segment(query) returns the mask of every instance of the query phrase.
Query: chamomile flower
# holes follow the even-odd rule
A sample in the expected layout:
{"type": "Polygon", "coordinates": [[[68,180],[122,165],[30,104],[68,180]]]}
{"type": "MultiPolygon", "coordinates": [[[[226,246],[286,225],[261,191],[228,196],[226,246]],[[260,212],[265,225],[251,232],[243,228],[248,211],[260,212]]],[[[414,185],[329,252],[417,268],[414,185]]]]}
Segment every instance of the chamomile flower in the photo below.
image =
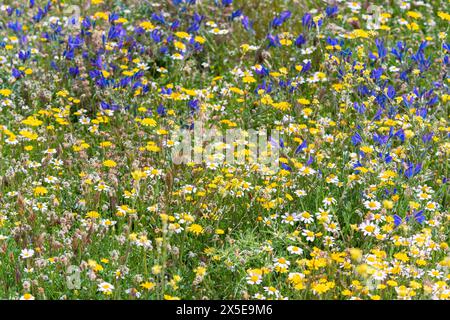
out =
{"type": "Polygon", "coordinates": [[[312,242],[315,240],[315,233],[312,231],[305,229],[302,231],[302,235],[306,238],[307,241],[312,242]]]}
{"type": "Polygon", "coordinates": [[[301,247],[294,246],[290,245],[292,246],[288,246],[287,249],[289,253],[297,255],[302,255],[303,253],[303,249],[299,248],[301,247]]]}
{"type": "Polygon", "coordinates": [[[111,295],[114,289],[115,289],[113,285],[107,282],[102,282],[98,284],[98,291],[99,291],[106,295],[111,295]]]}
{"type": "Polygon", "coordinates": [[[298,216],[298,217],[300,221],[305,223],[308,224],[312,223],[314,220],[314,218],[312,214],[306,211],[302,211],[298,216]]]}
{"type": "Polygon", "coordinates": [[[331,197],[327,197],[322,200],[324,201],[322,201],[325,207],[331,206],[332,204],[336,204],[337,201],[333,198],[331,197]]]}
{"type": "Polygon", "coordinates": [[[367,200],[364,202],[364,206],[368,209],[374,211],[379,210],[381,207],[381,203],[377,201],[373,200],[367,200]]]}
{"type": "Polygon", "coordinates": [[[20,300],[35,300],[35,298],[32,294],[28,293],[26,293],[20,297],[20,300]]]}
{"type": "Polygon", "coordinates": [[[262,282],[262,278],[260,274],[252,273],[248,275],[246,279],[248,284],[254,285],[259,284],[262,282]]]}
{"type": "Polygon", "coordinates": [[[361,223],[359,227],[359,228],[363,233],[366,236],[372,236],[376,235],[379,231],[379,230],[378,226],[369,221],[364,221],[366,222],[361,223]]]}
{"type": "Polygon", "coordinates": [[[20,257],[23,259],[28,259],[34,256],[35,251],[32,249],[23,249],[20,254],[20,257]]]}
{"type": "Polygon", "coordinates": [[[293,225],[299,219],[295,213],[287,213],[287,212],[282,215],[282,222],[286,224],[293,225]]]}
{"type": "Polygon", "coordinates": [[[264,287],[264,291],[270,296],[279,297],[280,293],[279,294],[279,290],[272,286],[268,286],[270,287],[264,287]]]}

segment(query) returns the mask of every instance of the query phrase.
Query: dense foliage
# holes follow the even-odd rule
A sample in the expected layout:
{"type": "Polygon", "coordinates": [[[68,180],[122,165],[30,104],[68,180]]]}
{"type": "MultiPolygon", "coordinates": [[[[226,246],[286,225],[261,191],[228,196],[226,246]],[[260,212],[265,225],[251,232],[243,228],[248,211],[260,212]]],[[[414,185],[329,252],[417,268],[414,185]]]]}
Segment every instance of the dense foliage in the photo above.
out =
{"type": "Polygon", "coordinates": [[[449,100],[449,1],[368,1],[222,0],[120,1],[104,0],[62,1],[16,0],[0,6],[0,298],[17,299],[449,299],[449,155],[450,151],[449,100]],[[237,140],[214,142],[215,153],[205,156],[206,143],[194,144],[192,152],[201,160],[174,161],[174,149],[181,144],[175,132],[194,133],[199,124],[222,134],[231,129],[241,130],[237,140]],[[276,167],[254,161],[248,136],[251,129],[268,132],[266,155],[278,154],[276,167]],[[231,149],[246,161],[226,161],[224,152],[231,149]]]}

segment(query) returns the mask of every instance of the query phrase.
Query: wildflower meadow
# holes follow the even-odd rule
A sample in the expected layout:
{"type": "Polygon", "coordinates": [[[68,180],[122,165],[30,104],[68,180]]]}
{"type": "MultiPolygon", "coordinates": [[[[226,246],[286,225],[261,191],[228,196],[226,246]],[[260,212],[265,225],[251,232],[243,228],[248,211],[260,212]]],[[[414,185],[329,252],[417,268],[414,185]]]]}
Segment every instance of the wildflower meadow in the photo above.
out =
{"type": "Polygon", "coordinates": [[[17,300],[118,300],[197,300],[201,299],[272,300],[450,300],[449,200],[450,136],[450,43],[449,38],[450,0],[333,1],[293,0],[2,0],[0,12],[0,299],[17,300]]]}

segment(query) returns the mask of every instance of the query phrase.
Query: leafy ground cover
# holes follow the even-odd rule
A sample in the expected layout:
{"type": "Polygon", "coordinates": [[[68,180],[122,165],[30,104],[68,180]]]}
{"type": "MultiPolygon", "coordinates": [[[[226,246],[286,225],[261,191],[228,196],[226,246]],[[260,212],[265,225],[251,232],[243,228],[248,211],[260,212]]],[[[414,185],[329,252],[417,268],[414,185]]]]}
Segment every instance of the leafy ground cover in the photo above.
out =
{"type": "Polygon", "coordinates": [[[450,141],[449,110],[449,1],[284,1],[278,0],[66,1],[5,1],[0,12],[0,299],[450,299],[448,186],[450,141]],[[208,141],[195,143],[185,162],[174,156],[184,138],[200,127],[204,130],[215,128],[218,139],[212,144],[216,152],[208,153],[208,141]],[[267,132],[267,151],[254,155],[249,136],[252,129],[267,132]],[[234,141],[219,139],[231,129],[241,130],[234,141]],[[224,157],[227,150],[244,162],[224,157]],[[270,154],[271,163],[257,160],[270,154]]]}

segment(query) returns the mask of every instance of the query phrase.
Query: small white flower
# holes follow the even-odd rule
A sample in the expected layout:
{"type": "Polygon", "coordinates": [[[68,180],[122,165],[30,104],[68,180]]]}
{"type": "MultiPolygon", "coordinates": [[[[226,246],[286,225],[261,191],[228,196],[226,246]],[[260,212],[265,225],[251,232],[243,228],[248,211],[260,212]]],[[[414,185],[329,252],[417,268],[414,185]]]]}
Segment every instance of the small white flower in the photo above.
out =
{"type": "Polygon", "coordinates": [[[373,235],[377,234],[379,230],[377,226],[374,224],[370,222],[364,222],[359,226],[364,235],[368,236],[369,235],[373,235]]]}
{"type": "Polygon", "coordinates": [[[35,300],[35,297],[32,295],[28,293],[25,294],[20,297],[20,300],[35,300]]]}
{"type": "Polygon", "coordinates": [[[21,252],[20,257],[23,259],[25,259],[33,257],[34,254],[34,250],[32,249],[23,249],[21,252]]]}
{"type": "Polygon", "coordinates": [[[299,214],[299,220],[305,223],[309,224],[313,222],[314,220],[314,218],[312,214],[306,211],[304,211],[299,214]]]}
{"type": "Polygon", "coordinates": [[[368,200],[364,202],[365,207],[370,210],[375,211],[373,210],[377,210],[381,208],[381,206],[380,202],[373,200],[368,200]]]}
{"type": "Polygon", "coordinates": [[[271,286],[272,287],[264,287],[264,289],[269,296],[271,295],[275,295],[277,297],[279,296],[279,292],[276,288],[271,286]]]}
{"type": "Polygon", "coordinates": [[[287,251],[288,249],[288,252],[292,254],[301,255],[303,252],[304,251],[300,248],[296,246],[288,246],[287,251]]]}
{"type": "Polygon", "coordinates": [[[108,295],[111,294],[114,289],[114,286],[111,284],[107,282],[103,282],[98,285],[98,290],[103,293],[108,295]]]}

